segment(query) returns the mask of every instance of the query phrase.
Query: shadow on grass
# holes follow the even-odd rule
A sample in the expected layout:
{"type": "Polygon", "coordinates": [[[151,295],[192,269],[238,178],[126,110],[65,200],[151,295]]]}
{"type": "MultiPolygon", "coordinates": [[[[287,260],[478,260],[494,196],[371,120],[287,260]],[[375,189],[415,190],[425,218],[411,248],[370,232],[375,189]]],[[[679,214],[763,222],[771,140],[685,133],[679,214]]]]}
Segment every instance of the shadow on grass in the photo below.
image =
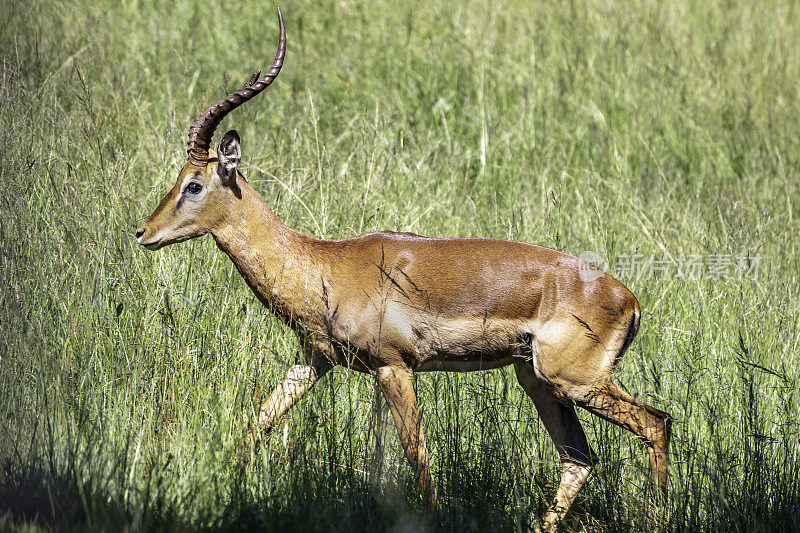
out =
{"type": "Polygon", "coordinates": [[[379,489],[361,474],[346,470],[330,473],[300,468],[289,482],[285,484],[279,498],[263,498],[255,500],[245,495],[250,492],[245,484],[243,475],[235,476],[230,501],[221,518],[212,525],[216,529],[274,529],[284,531],[326,531],[337,530],[406,532],[435,531],[482,531],[499,529],[506,531],[516,529],[515,516],[507,511],[504,504],[509,498],[496,498],[503,490],[501,478],[492,478],[488,483],[474,472],[462,472],[463,478],[477,481],[456,486],[448,484],[440,485],[440,506],[435,512],[424,510],[410,475],[406,476],[398,483],[386,480],[379,489]]]}
{"type": "Polygon", "coordinates": [[[6,459],[0,478],[0,528],[39,527],[46,529],[161,530],[239,530],[322,531],[338,530],[415,532],[422,531],[480,531],[499,528],[503,530],[515,529],[514,519],[500,507],[492,504],[490,499],[497,487],[459,498],[447,495],[436,513],[425,511],[415,499],[416,493],[412,485],[403,490],[376,491],[363,478],[346,473],[327,475],[317,472],[304,472],[285,485],[278,498],[254,498],[242,475],[236,474],[220,492],[227,492],[226,505],[215,510],[171,506],[157,489],[136,499],[145,502],[141,507],[133,507],[123,496],[125,489],[116,488],[114,481],[125,476],[79,476],[71,469],[64,473],[55,473],[46,467],[16,464],[6,459]]]}
{"type": "MultiPolygon", "coordinates": [[[[336,473],[299,469],[273,498],[255,498],[243,465],[232,465],[232,470],[209,485],[189,487],[179,498],[166,499],[169,491],[160,489],[167,481],[167,475],[155,470],[143,486],[151,488],[131,499],[127,488],[120,484],[131,472],[112,472],[107,475],[78,475],[71,467],[60,473],[45,463],[24,465],[5,458],[0,473],[0,529],[29,526],[47,529],[160,530],[275,530],[284,532],[345,530],[360,531],[441,531],[530,530],[552,494],[523,498],[527,505],[514,498],[515,487],[508,486],[504,476],[483,476],[476,470],[440,473],[440,507],[434,514],[421,509],[410,477],[378,490],[361,475],[346,471],[336,473]],[[191,495],[210,490],[218,505],[203,505],[191,495]]],[[[712,493],[689,480],[675,480],[666,524],[655,527],[643,520],[646,511],[632,513],[619,486],[618,466],[613,462],[600,466],[565,522],[564,530],[633,531],[652,530],[667,531],[777,531],[800,530],[800,493],[790,480],[781,476],[761,479],[785,487],[766,500],[754,487],[721,482],[712,493]]],[[[540,486],[546,494],[554,487],[554,483],[540,486]]],[[[773,472],[795,472],[793,468],[773,472]]],[[[700,477],[704,469],[697,468],[700,477]]]]}
{"type": "Polygon", "coordinates": [[[3,463],[0,478],[0,529],[37,526],[47,529],[86,529],[120,530],[131,529],[181,531],[197,529],[194,525],[183,522],[158,496],[146,498],[148,504],[138,509],[132,509],[109,483],[109,479],[100,477],[79,479],[74,470],[68,468],[65,472],[57,472],[52,469],[31,464],[21,465],[6,459],[3,463]]]}

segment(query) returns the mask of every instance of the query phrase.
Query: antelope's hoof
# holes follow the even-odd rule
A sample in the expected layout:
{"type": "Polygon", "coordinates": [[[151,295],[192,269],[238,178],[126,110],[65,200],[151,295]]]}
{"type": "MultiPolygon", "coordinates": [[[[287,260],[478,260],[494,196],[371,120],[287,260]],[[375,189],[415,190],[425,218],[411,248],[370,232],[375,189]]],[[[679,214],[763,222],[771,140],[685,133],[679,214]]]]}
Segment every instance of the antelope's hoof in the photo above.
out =
{"type": "Polygon", "coordinates": [[[557,532],[560,521],[558,516],[548,511],[543,517],[540,525],[535,530],[544,533],[553,533],[557,532]]]}

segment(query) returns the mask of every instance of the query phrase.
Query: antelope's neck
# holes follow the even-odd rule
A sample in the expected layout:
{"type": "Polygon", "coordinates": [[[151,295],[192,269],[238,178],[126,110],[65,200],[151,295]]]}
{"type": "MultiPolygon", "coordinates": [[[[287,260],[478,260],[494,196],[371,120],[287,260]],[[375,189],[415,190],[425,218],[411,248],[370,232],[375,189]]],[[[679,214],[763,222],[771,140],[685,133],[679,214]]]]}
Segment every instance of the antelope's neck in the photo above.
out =
{"type": "Polygon", "coordinates": [[[219,247],[229,256],[246,282],[260,300],[294,328],[299,324],[311,325],[316,321],[323,295],[324,264],[314,251],[314,240],[286,226],[244,179],[239,181],[242,196],[232,207],[224,224],[211,231],[219,247]]]}

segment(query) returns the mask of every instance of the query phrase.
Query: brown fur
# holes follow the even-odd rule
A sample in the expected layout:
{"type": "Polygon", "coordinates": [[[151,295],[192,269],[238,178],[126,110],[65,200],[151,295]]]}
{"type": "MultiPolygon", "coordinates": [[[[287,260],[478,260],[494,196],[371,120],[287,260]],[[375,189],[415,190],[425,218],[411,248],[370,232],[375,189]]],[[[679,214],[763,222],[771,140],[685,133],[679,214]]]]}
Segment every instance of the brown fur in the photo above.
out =
{"type": "Polygon", "coordinates": [[[514,363],[519,380],[536,407],[561,456],[564,474],[554,502],[544,519],[544,529],[556,528],[596,461],[572,406],[578,405],[637,434],[648,447],[657,484],[666,493],[669,434],[669,415],[634,400],[614,385],[611,372],[638,329],[640,311],[637,300],[625,286],[606,274],[587,282],[580,278],[580,259],[545,247],[509,241],[484,239],[434,239],[406,233],[378,232],[341,240],[317,240],[293,231],[281,222],[240,174],[231,182],[220,181],[213,158],[202,169],[186,163],[175,186],[137,232],[140,242],[153,249],[210,232],[257,296],[300,336],[307,358],[293,367],[262,407],[255,433],[265,432],[334,364],[374,374],[388,402],[408,458],[417,475],[424,498],[432,505],[436,500],[411,377],[413,371],[487,369],[514,363]],[[208,190],[202,201],[181,201],[181,188],[189,179],[201,180],[208,190]]]}

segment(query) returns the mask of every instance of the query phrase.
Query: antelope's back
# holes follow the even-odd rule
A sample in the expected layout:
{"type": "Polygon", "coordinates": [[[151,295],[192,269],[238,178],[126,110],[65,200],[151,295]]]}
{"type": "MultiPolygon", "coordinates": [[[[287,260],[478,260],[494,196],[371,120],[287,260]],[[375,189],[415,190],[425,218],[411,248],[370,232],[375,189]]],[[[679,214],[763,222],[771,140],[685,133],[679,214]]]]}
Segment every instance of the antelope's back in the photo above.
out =
{"type": "Polygon", "coordinates": [[[377,232],[339,241],[329,241],[332,254],[333,278],[349,294],[368,293],[399,300],[441,316],[466,317],[476,316],[503,319],[526,319],[545,313],[557,300],[584,311],[602,302],[609,306],[629,304],[633,296],[626,287],[607,273],[582,279],[581,273],[587,266],[579,258],[546,247],[513,241],[475,238],[429,238],[407,233],[377,232]]]}
{"type": "Polygon", "coordinates": [[[630,317],[636,305],[634,297],[626,287],[605,273],[585,281],[581,276],[582,260],[549,248],[512,241],[485,239],[438,239],[403,233],[379,232],[327,243],[332,268],[331,277],[341,317],[336,325],[340,336],[369,348],[371,342],[418,354],[421,359],[441,357],[461,359],[513,356],[525,334],[538,335],[544,343],[565,340],[571,335],[588,333],[598,344],[615,345],[620,324],[630,317]]]}

